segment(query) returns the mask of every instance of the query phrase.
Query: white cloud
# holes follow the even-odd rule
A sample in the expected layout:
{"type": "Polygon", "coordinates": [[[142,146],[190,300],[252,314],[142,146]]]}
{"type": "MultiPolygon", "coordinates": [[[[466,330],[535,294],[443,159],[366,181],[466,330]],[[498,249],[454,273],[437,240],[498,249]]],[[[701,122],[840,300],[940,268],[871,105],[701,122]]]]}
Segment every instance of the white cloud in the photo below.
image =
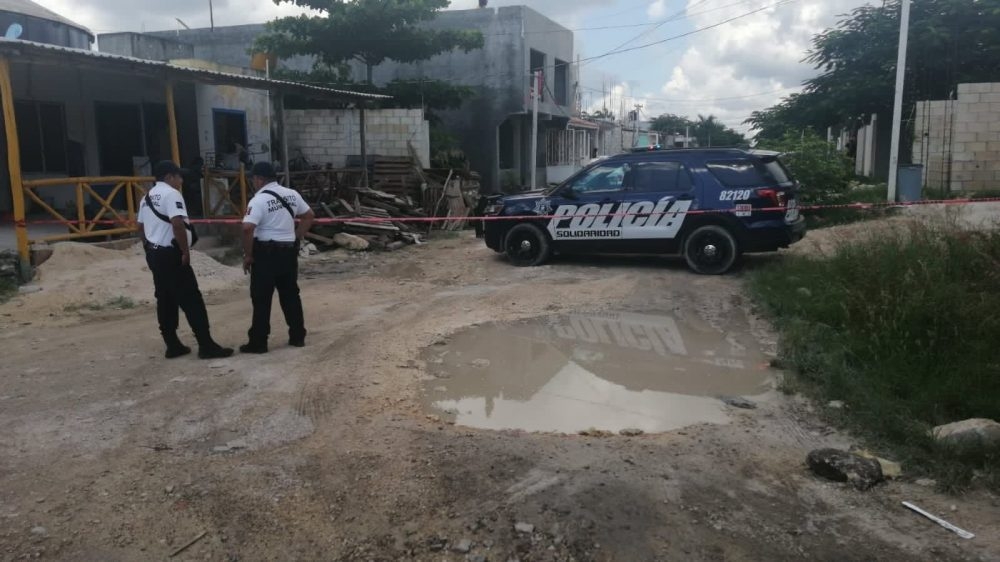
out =
{"type": "Polygon", "coordinates": [[[688,0],[687,8],[694,28],[703,28],[760,8],[764,10],[729,23],[691,36],[689,46],[676,65],[662,70],[662,74],[669,77],[657,92],[650,92],[647,101],[647,112],[653,115],[667,112],[690,116],[713,114],[728,125],[744,130],[742,123],[751,112],[777,103],[782,97],[797,90],[802,81],[817,73],[810,65],[802,62],[816,33],[835,24],[839,16],[871,0],[812,0],[795,2],[775,7],[775,0],[748,0],[744,4],[723,10],[718,9],[731,4],[733,0],[688,0]]]}
{"type": "Polygon", "coordinates": [[[667,5],[666,0],[656,0],[648,7],[647,14],[651,20],[655,20],[663,18],[667,12],[667,5]]]}
{"type": "MultiPolygon", "coordinates": [[[[207,27],[211,24],[208,0],[174,0],[170,2],[155,2],[151,0],[92,0],[85,2],[78,0],[34,0],[38,3],[98,33],[122,31],[144,31],[171,30],[180,26],[175,19],[180,19],[192,28],[207,27]]],[[[287,3],[276,5],[268,0],[259,0],[251,2],[242,2],[238,0],[213,0],[213,10],[216,26],[225,26],[265,22],[277,17],[305,13],[303,9],[287,3]]]]}

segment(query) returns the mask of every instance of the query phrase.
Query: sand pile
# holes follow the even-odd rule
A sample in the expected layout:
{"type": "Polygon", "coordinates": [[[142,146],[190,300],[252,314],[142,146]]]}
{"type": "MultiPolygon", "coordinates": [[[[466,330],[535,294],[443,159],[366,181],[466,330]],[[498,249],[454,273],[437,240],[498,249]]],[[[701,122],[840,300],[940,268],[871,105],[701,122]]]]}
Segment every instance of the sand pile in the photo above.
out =
{"type": "MultiPolygon", "coordinates": [[[[28,313],[39,316],[61,315],[70,312],[138,306],[155,301],[152,278],[147,266],[143,250],[138,244],[126,250],[110,250],[83,243],[66,242],[53,245],[53,256],[39,267],[34,284],[41,286],[41,291],[20,296],[2,307],[4,312],[16,312],[18,316],[28,313]]],[[[192,251],[192,264],[203,294],[233,288],[246,282],[244,274],[240,269],[224,265],[199,251],[192,251]]]]}

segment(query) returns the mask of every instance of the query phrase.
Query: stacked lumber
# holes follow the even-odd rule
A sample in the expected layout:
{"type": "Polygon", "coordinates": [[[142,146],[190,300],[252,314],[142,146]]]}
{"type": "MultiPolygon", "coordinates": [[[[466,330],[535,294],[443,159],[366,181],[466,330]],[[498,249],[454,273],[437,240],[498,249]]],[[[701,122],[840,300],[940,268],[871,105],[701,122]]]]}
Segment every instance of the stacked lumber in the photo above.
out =
{"type": "Polygon", "coordinates": [[[322,202],[317,210],[317,216],[338,219],[338,223],[317,225],[312,228],[309,238],[326,248],[343,245],[336,242],[337,234],[349,234],[368,242],[368,248],[394,250],[406,245],[420,243],[419,233],[426,229],[423,225],[398,221],[390,219],[420,218],[426,216],[420,208],[408,197],[402,197],[376,189],[360,188],[341,189],[336,197],[330,203],[322,202]],[[373,222],[367,219],[380,219],[373,222]]]}
{"type": "Polygon", "coordinates": [[[409,157],[393,157],[379,156],[375,161],[372,182],[373,187],[381,192],[404,197],[414,195],[419,192],[421,185],[421,179],[417,171],[419,167],[414,165],[414,160],[409,157]]]}

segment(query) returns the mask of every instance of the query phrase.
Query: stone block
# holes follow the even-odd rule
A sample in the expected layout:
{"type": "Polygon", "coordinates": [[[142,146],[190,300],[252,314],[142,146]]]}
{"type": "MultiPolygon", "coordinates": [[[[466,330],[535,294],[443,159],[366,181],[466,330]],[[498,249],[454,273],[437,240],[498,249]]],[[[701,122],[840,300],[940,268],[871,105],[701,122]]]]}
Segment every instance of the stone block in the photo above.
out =
{"type": "Polygon", "coordinates": [[[971,93],[988,93],[992,92],[993,87],[993,83],[975,83],[977,84],[972,84],[971,93]]]}
{"type": "Polygon", "coordinates": [[[953,162],[972,162],[975,160],[974,155],[970,152],[957,152],[957,151],[953,153],[953,162]]]}
{"type": "Polygon", "coordinates": [[[979,133],[984,133],[989,132],[989,123],[984,121],[975,121],[968,123],[963,123],[965,131],[962,132],[979,133]]]}
{"type": "Polygon", "coordinates": [[[952,180],[950,184],[950,190],[953,192],[959,192],[964,191],[967,182],[963,181],[952,180]]]}
{"type": "Polygon", "coordinates": [[[991,84],[991,91],[994,93],[1000,93],[1000,82],[995,82],[991,84]]]}
{"type": "Polygon", "coordinates": [[[970,111],[974,113],[990,113],[993,109],[991,103],[979,102],[977,103],[969,103],[968,106],[970,111]]]}
{"type": "Polygon", "coordinates": [[[956,133],[954,136],[954,143],[960,143],[975,142],[979,139],[976,138],[976,133],[956,133]]]}
{"type": "Polygon", "coordinates": [[[988,142],[973,142],[965,144],[965,150],[973,152],[981,152],[987,150],[988,142]]]}
{"type": "Polygon", "coordinates": [[[983,101],[982,96],[987,94],[971,94],[967,94],[959,96],[960,103],[979,103],[983,101]]]}
{"type": "Polygon", "coordinates": [[[969,83],[964,83],[958,85],[957,91],[959,95],[971,93],[973,84],[969,83]]]}
{"type": "Polygon", "coordinates": [[[996,132],[986,132],[982,133],[975,133],[977,143],[978,142],[991,142],[1000,141],[1000,133],[996,132]]]}

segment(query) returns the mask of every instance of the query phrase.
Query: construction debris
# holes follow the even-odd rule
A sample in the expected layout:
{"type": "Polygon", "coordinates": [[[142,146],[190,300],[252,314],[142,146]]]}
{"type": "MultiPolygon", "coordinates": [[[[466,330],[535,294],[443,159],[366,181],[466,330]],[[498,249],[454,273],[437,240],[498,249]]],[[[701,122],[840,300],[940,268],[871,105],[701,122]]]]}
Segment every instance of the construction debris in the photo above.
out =
{"type": "Polygon", "coordinates": [[[324,198],[311,202],[319,218],[337,219],[333,222],[314,225],[307,237],[321,249],[332,249],[343,247],[353,251],[380,250],[394,251],[410,244],[419,244],[422,236],[434,228],[456,231],[468,227],[470,217],[477,202],[480,184],[477,174],[459,170],[424,170],[417,164],[418,160],[412,156],[399,158],[378,157],[375,162],[372,184],[376,188],[358,187],[340,187],[325,193],[324,198]],[[430,217],[450,219],[438,222],[408,220],[430,217]]]}

